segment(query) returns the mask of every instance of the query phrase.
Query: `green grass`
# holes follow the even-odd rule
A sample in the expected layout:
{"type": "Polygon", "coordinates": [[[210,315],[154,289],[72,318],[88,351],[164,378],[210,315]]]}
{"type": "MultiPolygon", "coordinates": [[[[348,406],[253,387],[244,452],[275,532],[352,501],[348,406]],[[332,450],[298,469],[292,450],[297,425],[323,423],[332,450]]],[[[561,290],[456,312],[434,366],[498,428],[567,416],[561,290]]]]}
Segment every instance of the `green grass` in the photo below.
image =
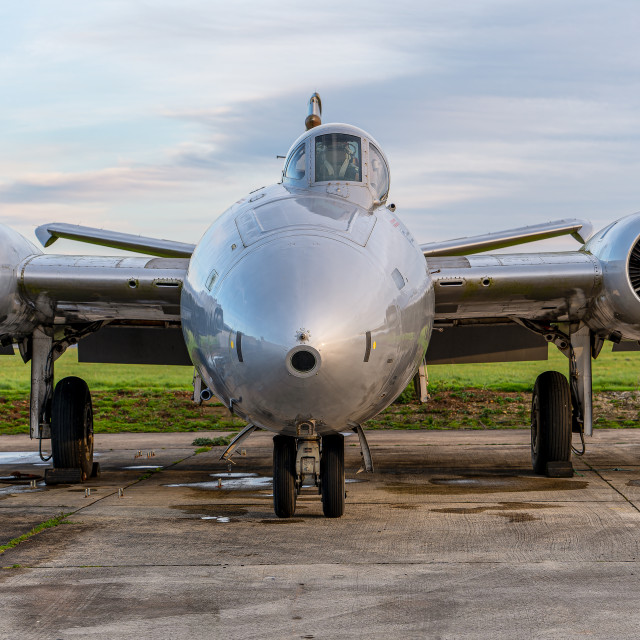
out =
{"type": "Polygon", "coordinates": [[[229,435],[227,436],[220,436],[212,438],[208,437],[201,437],[195,438],[191,445],[195,446],[210,447],[217,446],[228,446],[235,435],[229,435]]]}
{"type": "MultiPolygon", "coordinates": [[[[504,391],[532,391],[537,375],[548,370],[557,370],[568,376],[569,360],[554,347],[550,347],[548,361],[451,365],[436,365],[428,367],[430,391],[442,388],[483,388],[504,391]]],[[[592,370],[594,391],[612,391],[635,390],[640,388],[640,352],[611,352],[611,346],[608,342],[599,356],[593,363],[592,370]]]]}
{"type": "MultiPolygon", "coordinates": [[[[55,362],[56,380],[72,374],[86,380],[92,391],[111,391],[135,389],[141,391],[180,390],[191,390],[193,368],[181,366],[98,364],[77,362],[77,350],[71,349],[55,362]]],[[[567,374],[569,360],[554,347],[549,348],[549,361],[452,365],[433,365],[428,368],[430,388],[485,388],[506,391],[531,391],[537,375],[546,370],[557,370],[567,374]]],[[[611,352],[611,345],[607,343],[598,359],[593,362],[593,382],[595,391],[612,390],[632,390],[640,388],[640,352],[611,352]]],[[[6,395],[4,391],[29,392],[30,366],[24,364],[19,356],[1,356],[0,361],[0,395],[6,395]]]]}
{"type": "MultiPolygon", "coordinates": [[[[39,524],[26,533],[9,541],[9,542],[3,545],[0,545],[0,554],[1,554],[10,549],[17,546],[31,537],[46,529],[55,527],[61,524],[66,524],[66,519],[70,514],[61,513],[61,514],[39,524]]],[[[13,567],[17,567],[17,565],[13,565],[13,567]]]]}
{"type": "MultiPolygon", "coordinates": [[[[190,400],[193,371],[191,367],[165,366],[89,364],[77,362],[77,350],[71,349],[55,363],[56,380],[71,375],[79,376],[87,381],[92,392],[96,433],[117,432],[235,431],[243,427],[245,422],[230,415],[227,409],[215,400],[198,406],[190,400]]],[[[391,407],[367,424],[371,428],[483,428],[502,428],[503,424],[524,426],[528,419],[528,399],[523,399],[519,394],[531,392],[537,375],[546,370],[556,370],[568,374],[568,360],[552,346],[548,361],[428,366],[430,403],[422,407],[414,405],[412,384],[391,407]],[[506,392],[509,397],[478,398],[478,390],[506,392]],[[454,410],[447,409],[452,404],[445,396],[464,402],[454,410]],[[470,415],[471,405],[483,407],[470,415]],[[439,395],[445,400],[438,406],[439,395]]],[[[2,356],[0,360],[0,434],[28,433],[30,366],[24,364],[19,356],[2,356]]],[[[640,390],[640,352],[612,353],[608,344],[598,359],[593,362],[593,387],[595,392],[640,390]]],[[[638,415],[614,418],[616,425],[638,424],[638,415]]],[[[208,441],[193,446],[219,446],[208,441]]]]}
{"type": "MultiPolygon", "coordinates": [[[[77,363],[77,349],[69,349],[55,363],[55,375],[57,379],[73,375],[85,379],[92,391],[125,389],[158,390],[172,389],[177,390],[191,390],[193,368],[185,366],[139,365],[77,363]]],[[[0,394],[4,391],[22,391],[28,393],[30,384],[30,364],[24,364],[20,356],[0,356],[0,394]]]]}
{"type": "MultiPolygon", "coordinates": [[[[221,430],[225,431],[241,429],[245,424],[242,420],[231,416],[226,408],[218,402],[211,402],[198,406],[191,401],[190,392],[182,390],[168,389],[164,390],[152,389],[121,388],[116,390],[102,390],[92,391],[92,399],[94,411],[94,429],[96,433],[141,432],[172,432],[221,430]]],[[[0,390],[0,433],[7,434],[28,433],[29,413],[28,391],[0,390]]]]}

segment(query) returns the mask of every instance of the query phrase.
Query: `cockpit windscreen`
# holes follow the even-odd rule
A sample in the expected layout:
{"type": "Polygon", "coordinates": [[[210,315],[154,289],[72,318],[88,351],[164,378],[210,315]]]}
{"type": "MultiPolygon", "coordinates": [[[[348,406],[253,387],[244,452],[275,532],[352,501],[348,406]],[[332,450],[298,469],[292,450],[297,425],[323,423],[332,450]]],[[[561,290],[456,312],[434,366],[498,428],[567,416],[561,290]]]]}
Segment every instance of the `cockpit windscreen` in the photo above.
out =
{"type": "Polygon", "coordinates": [[[285,171],[285,177],[297,180],[304,178],[305,174],[305,147],[304,143],[297,147],[291,156],[287,164],[285,171]]]}
{"type": "Polygon", "coordinates": [[[358,182],[362,182],[361,141],[359,137],[347,134],[331,134],[320,135],[315,138],[315,182],[340,180],[358,182]]]}
{"type": "Polygon", "coordinates": [[[369,145],[370,171],[370,179],[371,185],[375,192],[377,199],[382,201],[388,193],[389,189],[389,174],[384,160],[381,153],[371,142],[369,145]]]}

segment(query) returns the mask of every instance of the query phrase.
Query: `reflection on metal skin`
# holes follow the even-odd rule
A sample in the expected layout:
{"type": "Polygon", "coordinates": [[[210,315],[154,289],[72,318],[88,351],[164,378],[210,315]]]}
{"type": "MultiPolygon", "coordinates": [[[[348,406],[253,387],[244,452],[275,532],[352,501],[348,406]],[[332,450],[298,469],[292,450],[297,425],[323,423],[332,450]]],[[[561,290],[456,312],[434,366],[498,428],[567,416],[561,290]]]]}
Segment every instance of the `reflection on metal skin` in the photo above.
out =
{"type": "Polygon", "coordinates": [[[300,421],[314,421],[318,434],[324,435],[367,420],[388,405],[410,380],[425,350],[433,316],[433,291],[421,250],[385,218],[392,215],[383,207],[372,213],[354,210],[351,216],[371,215],[370,235],[363,240],[354,224],[338,228],[330,215],[341,212],[341,200],[333,210],[328,200],[325,209],[310,219],[293,196],[277,202],[290,225],[252,236],[248,247],[241,244],[229,230],[228,218],[241,219],[244,212],[234,208],[213,225],[195,252],[183,292],[183,329],[191,357],[207,384],[225,404],[235,397],[234,411],[255,425],[295,436],[300,421]],[[206,286],[208,273],[215,269],[220,275],[210,291],[206,286]],[[392,274],[397,268],[408,284],[399,290],[392,274]],[[224,317],[222,328],[216,325],[215,316],[224,317]],[[242,358],[237,354],[240,335],[242,358]],[[232,256],[227,249],[236,243],[232,256]],[[369,342],[369,360],[365,358],[369,342]]]}
{"type": "Polygon", "coordinates": [[[434,280],[437,294],[436,319],[483,318],[513,317],[553,321],[579,320],[587,313],[589,304],[601,284],[601,268],[597,258],[585,252],[562,253],[483,255],[452,258],[428,258],[428,264],[434,280]]]}
{"type": "Polygon", "coordinates": [[[52,322],[59,318],[69,321],[84,322],[124,317],[143,320],[180,320],[180,292],[189,260],[160,258],[39,255],[25,261],[22,267],[19,282],[23,297],[37,310],[42,321],[52,322]]]}

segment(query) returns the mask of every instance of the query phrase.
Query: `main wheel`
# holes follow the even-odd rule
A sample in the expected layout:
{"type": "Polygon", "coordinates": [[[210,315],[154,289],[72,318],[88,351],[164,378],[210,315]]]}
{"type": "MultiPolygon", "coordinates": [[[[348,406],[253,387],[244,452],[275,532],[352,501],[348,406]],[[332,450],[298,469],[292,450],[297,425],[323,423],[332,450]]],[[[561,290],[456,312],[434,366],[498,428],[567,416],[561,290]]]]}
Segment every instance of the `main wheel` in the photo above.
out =
{"type": "Polygon", "coordinates": [[[324,516],[331,518],[338,518],[344,514],[345,502],[344,452],[344,438],[340,433],[335,435],[325,436],[322,439],[321,470],[321,492],[324,516]]]}
{"type": "Polygon", "coordinates": [[[531,421],[531,456],[534,473],[542,474],[546,472],[547,463],[559,461],[566,462],[570,461],[571,455],[572,421],[571,398],[569,385],[565,376],[555,371],[548,371],[539,375],[535,383],[532,400],[531,421]]]}
{"type": "Polygon", "coordinates": [[[276,515],[281,518],[288,518],[294,515],[297,495],[295,483],[296,478],[295,467],[297,451],[295,437],[278,435],[273,438],[274,447],[273,452],[273,487],[274,509],[276,515]]]}
{"type": "Polygon", "coordinates": [[[52,403],[51,426],[51,442],[54,468],[80,469],[83,481],[91,476],[93,467],[93,414],[90,393],[85,381],[77,377],[66,377],[58,382],[55,388],[52,403]]]}

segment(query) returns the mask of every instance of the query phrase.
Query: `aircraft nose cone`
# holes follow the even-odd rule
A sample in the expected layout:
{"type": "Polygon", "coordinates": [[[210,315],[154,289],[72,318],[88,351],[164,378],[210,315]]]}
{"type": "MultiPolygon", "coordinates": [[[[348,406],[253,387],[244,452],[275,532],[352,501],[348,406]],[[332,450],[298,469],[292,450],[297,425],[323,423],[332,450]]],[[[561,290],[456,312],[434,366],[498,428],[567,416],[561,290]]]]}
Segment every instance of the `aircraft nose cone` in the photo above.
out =
{"type": "Polygon", "coordinates": [[[242,397],[242,409],[248,419],[276,426],[312,418],[323,424],[344,426],[344,405],[354,406],[353,397],[366,398],[395,357],[399,327],[396,307],[391,303],[393,292],[377,265],[362,248],[345,242],[318,236],[299,236],[277,239],[253,250],[235,266],[221,284],[216,295],[229,331],[229,350],[224,377],[242,397]]]}

